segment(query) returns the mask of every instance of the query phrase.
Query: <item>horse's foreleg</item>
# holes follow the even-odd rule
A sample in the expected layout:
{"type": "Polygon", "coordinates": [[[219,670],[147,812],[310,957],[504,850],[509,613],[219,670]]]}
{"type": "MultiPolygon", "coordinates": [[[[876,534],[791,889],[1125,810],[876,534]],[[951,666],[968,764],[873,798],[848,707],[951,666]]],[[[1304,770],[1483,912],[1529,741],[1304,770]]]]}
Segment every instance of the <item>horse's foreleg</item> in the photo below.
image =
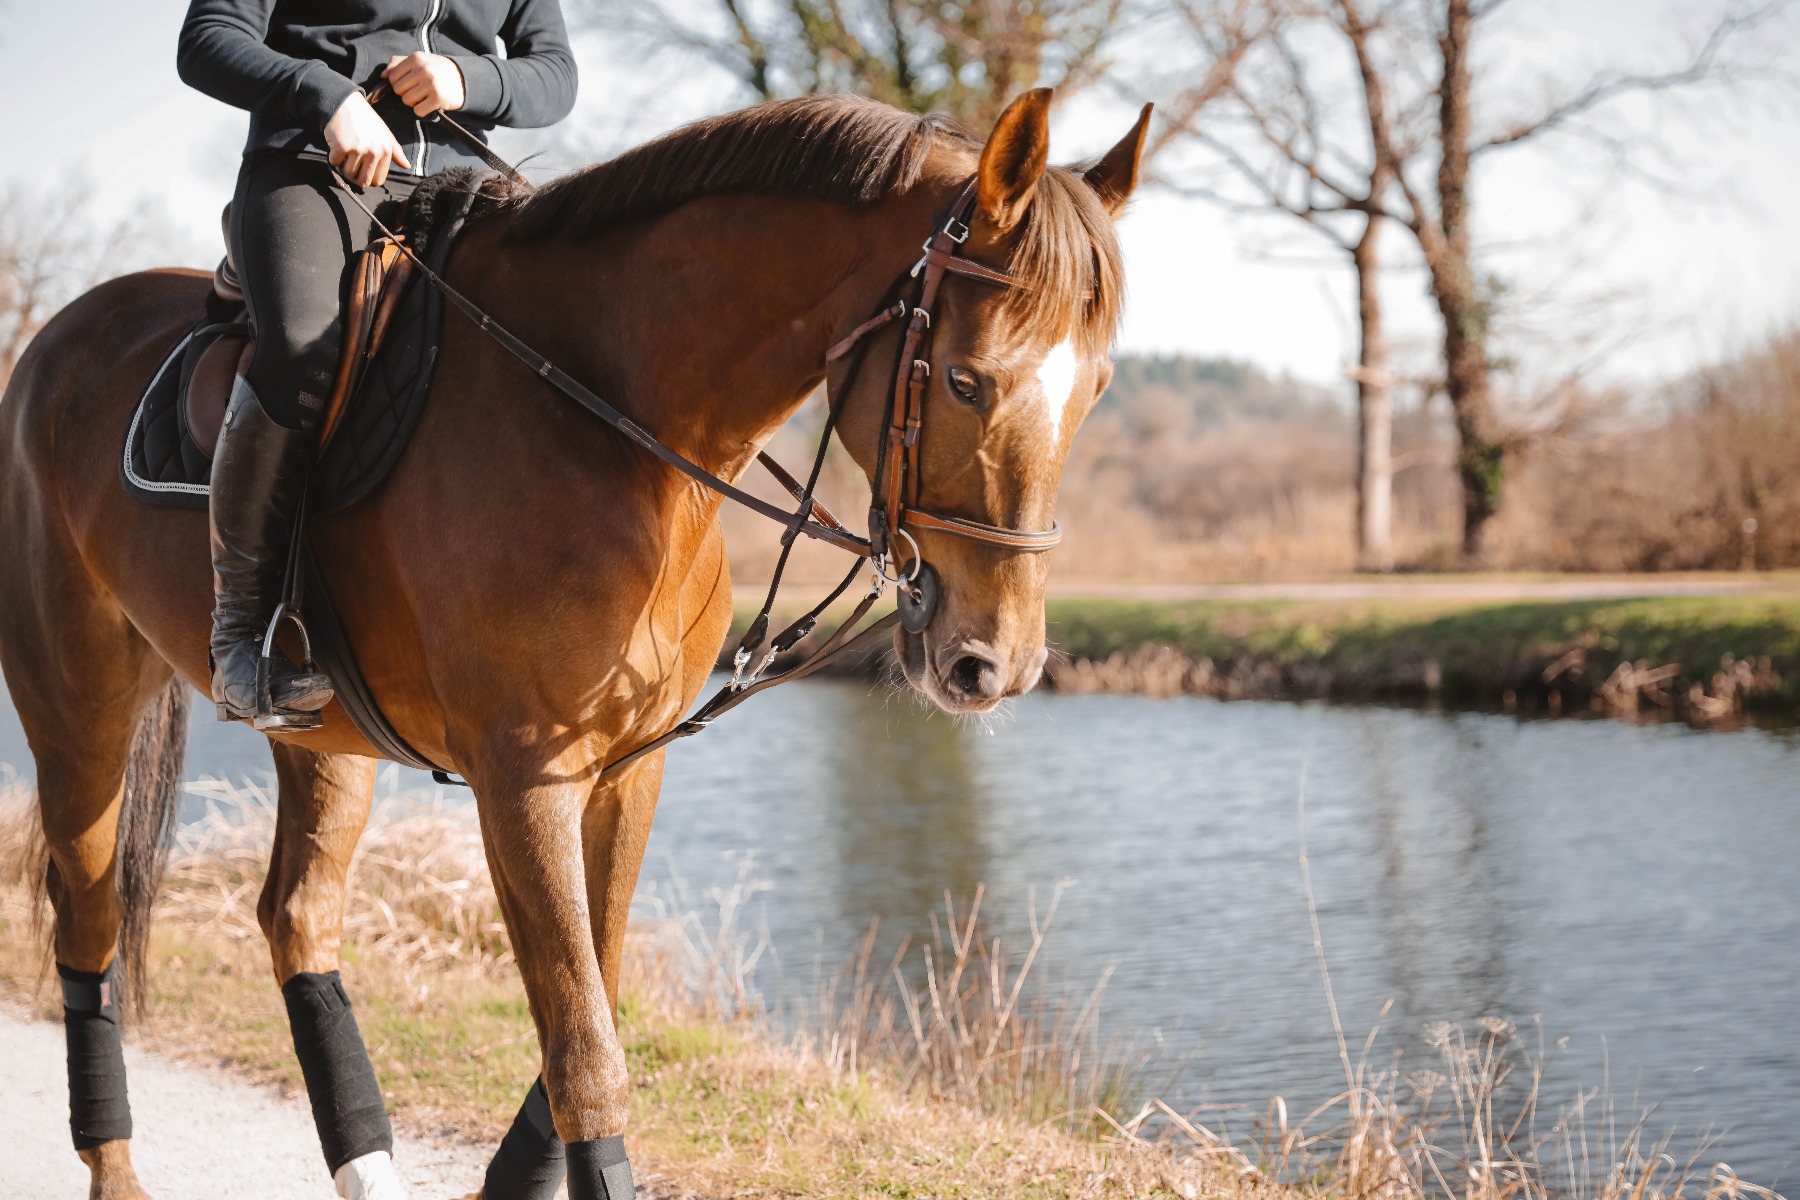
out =
{"type": "Polygon", "coordinates": [[[375,770],[374,760],[348,755],[322,754],[278,742],[273,746],[279,786],[277,826],[269,873],[258,906],[259,920],[270,946],[274,972],[281,987],[322,1150],[340,1195],[350,1200],[400,1200],[405,1193],[392,1165],[393,1140],[379,1085],[338,971],[347,870],[369,814],[375,770]]]}
{"type": "Polygon", "coordinates": [[[553,1194],[561,1170],[542,1110],[547,1107],[555,1137],[563,1142],[570,1200],[631,1200],[633,1189],[622,1143],[629,1098],[629,1077],[596,947],[584,850],[590,798],[603,804],[605,795],[584,782],[541,782],[547,771],[523,787],[476,772],[483,833],[492,874],[539,1037],[542,1056],[542,1097],[529,1096],[490,1171],[483,1195],[488,1200],[532,1200],[553,1194]]]}

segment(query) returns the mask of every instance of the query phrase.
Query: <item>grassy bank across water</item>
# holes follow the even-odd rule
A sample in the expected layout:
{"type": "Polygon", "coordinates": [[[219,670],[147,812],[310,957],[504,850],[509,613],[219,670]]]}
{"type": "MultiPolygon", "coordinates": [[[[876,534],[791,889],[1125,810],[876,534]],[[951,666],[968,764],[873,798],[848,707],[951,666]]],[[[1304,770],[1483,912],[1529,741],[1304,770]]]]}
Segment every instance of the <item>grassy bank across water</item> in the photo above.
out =
{"type": "Polygon", "coordinates": [[[1630,713],[1660,711],[1703,722],[1730,720],[1748,711],[1788,713],[1800,704],[1800,594],[1492,603],[1397,599],[1334,601],[1160,601],[1054,598],[1048,604],[1049,637],[1067,659],[1050,668],[1052,684],[1062,690],[1185,692],[1226,697],[1324,697],[1340,699],[1434,699],[1456,704],[1630,713]]]}
{"type": "MultiPolygon", "coordinates": [[[[1216,588],[1190,599],[1058,594],[1047,600],[1048,636],[1053,652],[1046,679],[1054,690],[1251,698],[1434,701],[1458,705],[1546,712],[1599,711],[1622,715],[1668,714],[1701,724],[1736,721],[1747,713],[1783,717],[1800,711],[1800,580],[1779,576],[1760,590],[1738,594],[1526,599],[1535,591],[1555,594],[1556,580],[1480,577],[1461,589],[1455,580],[1383,581],[1359,596],[1355,586],[1299,598],[1221,598],[1216,588]]],[[[1644,589],[1644,581],[1619,581],[1621,592],[1644,589]]],[[[740,629],[755,609],[739,603],[740,629]]]]}

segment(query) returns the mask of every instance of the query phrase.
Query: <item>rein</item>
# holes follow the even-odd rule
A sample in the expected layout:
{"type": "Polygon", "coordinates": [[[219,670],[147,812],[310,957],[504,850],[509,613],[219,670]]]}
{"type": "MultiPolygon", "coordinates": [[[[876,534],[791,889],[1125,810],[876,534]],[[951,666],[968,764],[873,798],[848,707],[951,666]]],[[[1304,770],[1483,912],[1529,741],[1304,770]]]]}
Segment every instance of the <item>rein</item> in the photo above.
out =
{"type": "MultiPolygon", "coordinates": [[[[732,680],[685,718],[653,740],[604,764],[598,776],[603,780],[674,741],[693,734],[757,692],[811,674],[899,624],[916,633],[929,622],[938,589],[909,526],[1027,553],[1047,551],[1062,539],[1059,523],[1044,531],[1022,531],[920,508],[919,440],[938,292],[949,273],[997,287],[1025,287],[1013,275],[961,257],[976,199],[977,181],[972,177],[924,244],[920,260],[888,290],[890,295],[916,280],[912,298],[889,302],[826,350],[826,364],[854,355],[830,405],[808,480],[803,484],[762,451],[757,459],[798,502],[791,513],[740,489],[666,445],[498,323],[430,267],[363,202],[356,188],[333,166],[340,185],[377,228],[404,252],[424,278],[480,329],[557,390],[672,467],[725,498],[782,525],[782,548],[764,604],[735,650],[732,680]],[[902,319],[907,319],[884,415],[885,437],[873,479],[868,539],[853,534],[813,496],[844,401],[851,394],[871,335],[902,319]],[[767,637],[770,618],[793,545],[802,534],[857,555],[849,572],[829,595],[775,636],[753,670],[745,671],[767,637]],[[849,589],[865,560],[872,562],[876,578],[851,613],[818,650],[785,671],[765,676],[773,661],[812,633],[824,611],[849,589]],[[896,586],[900,608],[852,635],[889,583],[896,586]],[[910,571],[901,572],[892,561],[897,538],[911,545],[910,571]]],[[[498,168],[517,183],[525,181],[501,159],[498,168]]],[[[452,129],[474,144],[480,141],[452,121],[452,129]]],[[[432,771],[439,783],[457,782],[444,771],[432,771]]]]}

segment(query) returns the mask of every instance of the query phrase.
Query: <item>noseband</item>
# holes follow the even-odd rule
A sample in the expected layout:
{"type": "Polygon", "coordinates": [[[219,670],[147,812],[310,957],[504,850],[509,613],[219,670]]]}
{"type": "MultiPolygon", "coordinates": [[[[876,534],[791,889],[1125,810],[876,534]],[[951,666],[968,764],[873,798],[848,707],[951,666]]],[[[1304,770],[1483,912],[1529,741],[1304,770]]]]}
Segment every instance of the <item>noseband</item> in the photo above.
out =
{"type": "Polygon", "coordinates": [[[950,274],[1010,290],[1027,286],[1009,273],[960,257],[977,197],[977,179],[971,178],[923,245],[923,256],[887,293],[912,292],[886,305],[827,350],[826,363],[855,354],[831,404],[808,479],[803,485],[764,452],[757,458],[799,503],[791,513],[739,489],[668,446],[512,334],[430,268],[364,204],[355,188],[339,174],[343,189],[381,232],[394,240],[424,278],[483,331],[545,381],[664,462],[713,491],[784,526],[782,548],[764,605],[735,651],[733,680],[688,717],[659,737],[607,763],[599,773],[603,780],[674,740],[696,733],[755,692],[814,672],[899,623],[910,633],[922,632],[936,610],[938,584],[911,531],[941,533],[1013,551],[1046,552],[1062,539],[1059,523],[1044,531],[1024,531],[922,509],[919,450],[935,317],[941,285],[950,274]],[[851,392],[871,335],[904,317],[905,324],[885,409],[867,539],[852,533],[813,496],[844,400],[851,392]],[[802,534],[857,554],[856,564],[828,596],[774,637],[753,670],[745,671],[767,638],[770,617],[793,545],[802,534]],[[864,561],[872,562],[878,578],[850,615],[816,652],[794,667],[765,677],[767,667],[811,633],[823,612],[849,589],[864,561]],[[897,586],[897,611],[851,635],[889,583],[897,586]],[[896,564],[894,556],[898,539],[911,546],[910,560],[896,564]]]}

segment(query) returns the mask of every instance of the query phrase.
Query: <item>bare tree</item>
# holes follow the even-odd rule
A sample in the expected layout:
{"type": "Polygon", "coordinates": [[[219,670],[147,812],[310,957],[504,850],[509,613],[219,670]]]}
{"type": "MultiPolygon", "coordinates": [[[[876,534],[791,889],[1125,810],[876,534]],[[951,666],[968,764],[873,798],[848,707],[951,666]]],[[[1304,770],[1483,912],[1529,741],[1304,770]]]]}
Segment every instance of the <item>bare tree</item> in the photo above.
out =
{"type": "Polygon", "coordinates": [[[1198,148],[1202,161],[1198,171],[1169,168],[1164,177],[1178,189],[1217,201],[1239,212],[1284,214],[1325,239],[1348,258],[1356,279],[1359,341],[1357,366],[1350,372],[1358,393],[1357,556],[1361,568],[1388,572],[1395,565],[1391,534],[1393,469],[1390,381],[1380,288],[1385,201],[1394,183],[1391,163],[1373,152],[1374,130],[1389,123],[1383,74],[1364,70],[1344,80],[1355,99],[1345,103],[1324,95],[1320,66],[1297,44],[1335,14],[1329,6],[1270,0],[1253,7],[1182,0],[1178,7],[1184,26],[1206,50],[1214,66],[1196,88],[1186,90],[1164,109],[1170,116],[1156,145],[1198,148]],[[1343,114],[1360,109],[1360,120],[1346,121],[1343,114]]]}
{"type": "Polygon", "coordinates": [[[1106,50],[1126,13],[1128,0],[771,0],[701,0],[699,20],[684,19],[661,0],[588,0],[589,9],[601,23],[640,35],[652,46],[693,51],[728,71],[758,100],[825,91],[865,94],[915,112],[944,112],[975,130],[986,130],[1010,100],[1031,87],[1054,86],[1062,99],[1098,80],[1108,69],[1106,50]]]}
{"type": "MultiPolygon", "coordinates": [[[[1267,50],[1238,69],[1228,101],[1205,129],[1172,129],[1204,150],[1214,173],[1195,188],[1240,209],[1285,213],[1322,232],[1349,257],[1357,277],[1361,346],[1356,377],[1363,419],[1360,535],[1368,564],[1381,565],[1381,523],[1389,495],[1385,350],[1378,287],[1380,229],[1391,221],[1407,231],[1418,251],[1441,322],[1442,381],[1458,436],[1457,470],[1462,494],[1462,547],[1466,558],[1481,556],[1484,531],[1502,504],[1510,448],[1519,444],[1495,413],[1490,335],[1493,296],[1481,277],[1472,229],[1474,167],[1484,156],[1554,135],[1587,137],[1602,145],[1612,162],[1629,166],[1660,149],[1654,134],[1617,135],[1596,118],[1627,94],[1660,93],[1739,77],[1725,49],[1785,6],[1784,0],[1749,9],[1726,6],[1689,60],[1668,71],[1603,71],[1523,115],[1478,128],[1475,102],[1492,100],[1496,81],[1477,77],[1475,52],[1485,27],[1508,0],[1266,0],[1276,6],[1267,50]],[[1328,91],[1343,80],[1346,53],[1361,119],[1353,127],[1342,121],[1343,102],[1328,91]],[[1235,187],[1217,181],[1220,167],[1235,187]]],[[[1180,0],[1193,26],[1195,0],[1180,0]]]]}
{"type": "Polygon", "coordinates": [[[1422,21],[1401,19],[1393,2],[1382,8],[1380,22],[1362,17],[1359,0],[1338,0],[1340,27],[1365,75],[1382,73],[1374,36],[1379,27],[1410,38],[1418,56],[1433,66],[1436,115],[1422,144],[1383,122],[1371,121],[1376,157],[1387,162],[1401,201],[1395,216],[1412,233],[1423,258],[1442,323],[1444,384],[1459,436],[1458,470],[1463,496],[1463,552],[1472,559],[1482,555],[1484,528],[1499,511],[1505,486],[1508,440],[1495,413],[1489,348],[1490,304],[1478,274],[1471,228],[1473,167],[1480,157],[1558,132],[1592,136],[1625,161],[1655,149],[1653,134],[1623,142],[1587,120],[1624,95],[1661,92],[1733,79],[1735,72],[1722,55],[1729,43],[1766,22],[1785,5],[1782,0],[1753,9],[1726,7],[1688,63],[1663,72],[1603,71],[1540,107],[1534,115],[1503,120],[1490,129],[1478,128],[1474,116],[1477,84],[1474,55],[1484,24],[1508,0],[1430,0],[1422,21]]]}
{"type": "Polygon", "coordinates": [[[104,227],[90,216],[83,186],[72,183],[60,191],[50,192],[12,188],[0,193],[0,386],[4,385],[33,336],[62,305],[101,278],[130,269],[146,242],[161,245],[169,239],[154,221],[131,219],[104,227]]]}

